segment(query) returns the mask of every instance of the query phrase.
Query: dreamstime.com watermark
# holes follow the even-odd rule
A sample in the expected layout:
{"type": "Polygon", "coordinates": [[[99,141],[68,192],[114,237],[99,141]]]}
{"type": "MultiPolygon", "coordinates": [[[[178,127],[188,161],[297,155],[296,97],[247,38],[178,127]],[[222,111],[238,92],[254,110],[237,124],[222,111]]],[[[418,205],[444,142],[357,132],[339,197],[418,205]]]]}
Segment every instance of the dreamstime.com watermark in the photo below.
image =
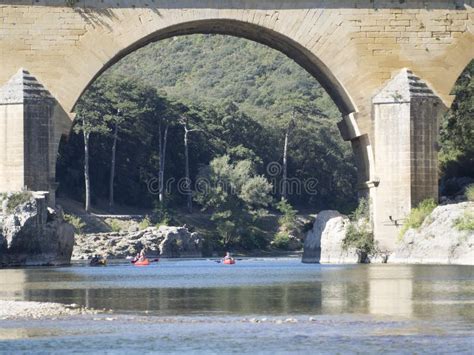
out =
{"type": "MultiPolygon", "coordinates": [[[[280,194],[285,190],[287,196],[304,194],[311,195],[318,195],[319,180],[315,178],[301,179],[292,177],[282,180],[283,168],[281,164],[277,162],[272,162],[267,165],[266,169],[268,180],[272,186],[272,194],[280,194]]],[[[186,195],[193,193],[207,195],[213,188],[220,187],[226,192],[235,193],[234,187],[227,181],[211,181],[207,178],[203,177],[199,177],[193,181],[186,178],[182,178],[178,180],[174,178],[170,178],[164,181],[163,188],[163,192],[168,194],[172,191],[176,191],[181,194],[186,195]]],[[[160,194],[160,182],[158,177],[152,177],[147,182],[147,187],[149,192],[154,195],[160,194]]]]}

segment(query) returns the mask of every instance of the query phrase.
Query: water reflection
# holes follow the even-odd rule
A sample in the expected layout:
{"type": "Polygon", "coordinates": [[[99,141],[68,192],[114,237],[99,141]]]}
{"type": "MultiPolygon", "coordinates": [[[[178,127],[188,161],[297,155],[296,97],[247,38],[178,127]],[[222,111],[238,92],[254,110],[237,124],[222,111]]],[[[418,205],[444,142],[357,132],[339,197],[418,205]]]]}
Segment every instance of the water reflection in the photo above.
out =
{"type": "Polygon", "coordinates": [[[397,277],[395,278],[392,268],[368,268],[369,288],[368,296],[369,298],[369,312],[372,314],[380,314],[402,316],[412,316],[413,312],[413,300],[412,302],[414,278],[413,277],[413,268],[408,266],[399,266],[397,269],[397,277]]]}
{"type": "Polygon", "coordinates": [[[239,315],[342,314],[347,313],[381,315],[416,318],[432,317],[474,319],[474,282],[473,268],[449,266],[400,266],[384,265],[332,266],[302,266],[298,261],[288,260],[255,261],[241,262],[237,268],[227,269],[210,266],[202,261],[190,261],[178,263],[164,263],[158,268],[141,271],[121,266],[98,269],[80,267],[44,269],[0,270],[0,299],[75,303],[99,309],[112,309],[118,312],[133,313],[147,312],[160,315],[192,315],[234,314],[239,315]]]}

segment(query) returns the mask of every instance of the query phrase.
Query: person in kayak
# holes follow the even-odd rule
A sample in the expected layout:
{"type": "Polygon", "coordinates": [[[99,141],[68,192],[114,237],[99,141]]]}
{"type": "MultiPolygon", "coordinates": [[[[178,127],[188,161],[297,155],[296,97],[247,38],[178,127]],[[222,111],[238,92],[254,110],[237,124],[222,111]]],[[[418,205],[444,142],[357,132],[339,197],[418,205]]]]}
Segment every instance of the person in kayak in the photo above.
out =
{"type": "Polygon", "coordinates": [[[104,256],[98,255],[100,254],[95,254],[92,258],[89,265],[94,266],[106,265],[107,261],[106,257],[104,256]]]}
{"type": "Polygon", "coordinates": [[[145,252],[145,248],[144,248],[140,251],[138,261],[144,261],[146,259],[145,252]]]}
{"type": "Polygon", "coordinates": [[[228,260],[234,260],[234,259],[230,254],[230,252],[226,252],[226,254],[223,259],[223,261],[228,260]]]}
{"type": "Polygon", "coordinates": [[[146,258],[145,254],[145,250],[143,247],[140,252],[136,254],[136,255],[132,260],[132,261],[130,262],[135,263],[139,261],[144,261],[146,258]]]}

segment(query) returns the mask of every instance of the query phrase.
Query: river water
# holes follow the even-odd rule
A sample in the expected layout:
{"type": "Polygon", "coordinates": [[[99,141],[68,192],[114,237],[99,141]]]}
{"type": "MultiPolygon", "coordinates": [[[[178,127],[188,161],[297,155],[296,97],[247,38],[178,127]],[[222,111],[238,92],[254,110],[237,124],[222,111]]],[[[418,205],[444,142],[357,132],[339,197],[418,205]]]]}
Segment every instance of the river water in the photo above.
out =
{"type": "Polygon", "coordinates": [[[239,353],[284,353],[288,352],[313,353],[474,353],[474,267],[466,266],[346,265],[338,266],[303,264],[298,259],[270,258],[238,260],[236,265],[227,266],[208,260],[163,260],[148,267],[135,267],[125,262],[118,262],[105,267],[92,268],[82,264],[59,268],[39,268],[0,270],[0,299],[9,300],[74,303],[97,309],[106,309],[114,312],[92,316],[80,316],[54,320],[0,320],[0,353],[86,353],[175,352],[210,353],[234,352],[239,353]]]}

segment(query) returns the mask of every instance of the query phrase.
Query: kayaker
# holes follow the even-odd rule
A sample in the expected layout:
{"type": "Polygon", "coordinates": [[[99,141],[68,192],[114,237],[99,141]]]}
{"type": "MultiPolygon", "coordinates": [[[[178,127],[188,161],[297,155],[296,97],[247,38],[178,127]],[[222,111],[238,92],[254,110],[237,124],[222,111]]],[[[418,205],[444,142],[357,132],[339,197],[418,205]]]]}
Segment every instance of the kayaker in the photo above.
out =
{"type": "Polygon", "coordinates": [[[100,254],[95,254],[92,258],[90,262],[90,265],[93,266],[106,265],[107,261],[106,257],[104,256],[98,255],[100,254]]]}
{"type": "Polygon", "coordinates": [[[232,256],[231,257],[230,252],[226,252],[226,254],[223,259],[224,260],[234,260],[232,256]]]}
{"type": "Polygon", "coordinates": [[[139,256],[138,261],[144,261],[146,259],[145,252],[145,248],[143,248],[140,252],[139,256]]]}
{"type": "Polygon", "coordinates": [[[134,263],[140,259],[140,253],[137,253],[135,257],[132,259],[132,263],[134,263]]]}

